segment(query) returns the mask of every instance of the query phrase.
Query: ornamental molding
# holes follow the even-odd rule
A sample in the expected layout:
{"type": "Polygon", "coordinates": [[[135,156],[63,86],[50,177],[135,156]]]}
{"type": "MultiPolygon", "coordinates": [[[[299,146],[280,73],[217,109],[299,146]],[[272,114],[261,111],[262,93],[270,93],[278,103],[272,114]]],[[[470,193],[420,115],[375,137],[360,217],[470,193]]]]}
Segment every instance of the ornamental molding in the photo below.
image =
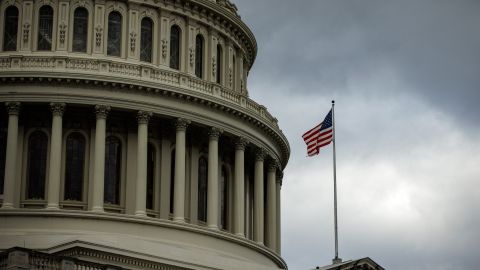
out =
{"type": "Polygon", "coordinates": [[[24,43],[28,43],[29,37],[30,27],[30,23],[27,22],[23,24],[23,41],[24,43]]]}
{"type": "Polygon", "coordinates": [[[59,26],[59,39],[61,44],[63,45],[65,42],[66,34],[67,24],[64,22],[62,22],[59,26]]]}
{"type": "Polygon", "coordinates": [[[96,47],[100,47],[101,46],[102,38],[103,27],[101,25],[97,25],[95,28],[95,43],[96,47]]]}
{"type": "Polygon", "coordinates": [[[5,105],[7,109],[9,115],[19,115],[21,107],[21,103],[19,102],[6,102],[5,105]]]}
{"type": "Polygon", "coordinates": [[[191,122],[192,121],[182,118],[178,118],[175,123],[175,127],[177,132],[180,131],[186,131],[186,130],[188,126],[191,122]]]}
{"type": "Polygon", "coordinates": [[[95,110],[96,118],[99,119],[106,119],[111,109],[111,107],[106,105],[95,105],[94,110],[95,110]]]}
{"type": "Polygon", "coordinates": [[[237,137],[236,141],[235,142],[235,149],[238,150],[245,151],[246,147],[249,143],[248,139],[247,139],[244,137],[237,137]]]}
{"type": "Polygon", "coordinates": [[[138,111],[137,116],[137,120],[139,124],[148,124],[148,123],[150,119],[153,115],[153,113],[152,112],[142,111],[138,111]]]}
{"type": "Polygon", "coordinates": [[[220,136],[223,132],[223,130],[219,128],[215,127],[211,127],[208,132],[208,133],[210,140],[218,140],[220,136]]]}
{"type": "Polygon", "coordinates": [[[167,55],[168,41],[167,39],[163,39],[161,40],[161,44],[162,58],[165,59],[166,59],[167,55]]]}
{"type": "Polygon", "coordinates": [[[50,103],[50,105],[53,116],[58,116],[62,117],[64,113],[66,105],[65,103],[50,103]]]}
{"type": "Polygon", "coordinates": [[[32,55],[0,57],[0,84],[20,82],[36,84],[41,83],[73,84],[77,86],[82,83],[86,87],[100,87],[105,90],[110,89],[117,91],[138,91],[144,94],[158,96],[160,95],[208,107],[214,110],[218,110],[246,122],[259,129],[274,140],[279,147],[281,156],[282,166],[286,166],[289,157],[290,149],[287,139],[279,128],[277,119],[268,112],[265,107],[248,98],[245,93],[235,92],[226,87],[178,72],[165,69],[160,66],[156,67],[118,61],[107,58],[90,57],[86,58],[74,57],[59,57],[49,53],[45,55],[32,55]],[[42,71],[48,69],[48,74],[42,75],[42,71]]]}
{"type": "Polygon", "coordinates": [[[136,39],[137,33],[133,31],[130,34],[130,49],[133,54],[135,52],[136,44],[136,39]]]}
{"type": "Polygon", "coordinates": [[[263,148],[259,148],[255,153],[255,160],[258,161],[263,162],[267,154],[266,150],[263,148]]]}

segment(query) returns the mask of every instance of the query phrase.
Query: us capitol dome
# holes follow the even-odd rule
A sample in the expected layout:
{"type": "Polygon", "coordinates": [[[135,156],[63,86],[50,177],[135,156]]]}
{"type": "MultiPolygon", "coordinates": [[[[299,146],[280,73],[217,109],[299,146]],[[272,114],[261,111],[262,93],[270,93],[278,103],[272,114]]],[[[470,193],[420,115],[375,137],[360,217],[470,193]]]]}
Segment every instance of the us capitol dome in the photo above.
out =
{"type": "Polygon", "coordinates": [[[281,256],[280,195],[283,173],[290,154],[289,145],[275,118],[261,105],[249,98],[247,79],[257,53],[255,37],[238,15],[236,6],[227,0],[1,0],[0,8],[0,269],[163,269],[288,269],[281,256]]]}

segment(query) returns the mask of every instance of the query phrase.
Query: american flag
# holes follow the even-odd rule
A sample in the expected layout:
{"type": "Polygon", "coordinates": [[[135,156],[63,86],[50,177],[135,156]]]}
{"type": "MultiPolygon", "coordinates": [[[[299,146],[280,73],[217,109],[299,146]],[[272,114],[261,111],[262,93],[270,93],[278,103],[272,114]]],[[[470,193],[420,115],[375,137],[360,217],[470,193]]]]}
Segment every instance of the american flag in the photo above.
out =
{"type": "Polygon", "coordinates": [[[332,141],[333,137],[332,114],[332,110],[330,110],[323,122],[318,125],[312,129],[308,131],[302,136],[307,146],[307,150],[308,156],[314,156],[319,154],[321,147],[328,145],[332,141]]]}

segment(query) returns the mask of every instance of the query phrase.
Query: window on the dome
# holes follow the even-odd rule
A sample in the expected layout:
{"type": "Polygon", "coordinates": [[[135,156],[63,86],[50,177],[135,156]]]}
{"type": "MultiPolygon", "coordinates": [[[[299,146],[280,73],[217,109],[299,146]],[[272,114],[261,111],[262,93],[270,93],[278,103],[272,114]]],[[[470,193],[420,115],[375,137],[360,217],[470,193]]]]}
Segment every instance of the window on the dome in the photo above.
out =
{"type": "Polygon", "coordinates": [[[88,12],[86,8],[81,7],[76,9],[74,13],[73,32],[73,37],[72,48],[73,52],[87,52],[87,46],[88,24],[88,12]]]}
{"type": "Polygon", "coordinates": [[[120,13],[115,11],[114,11],[109,14],[108,21],[108,32],[107,51],[107,55],[114,56],[121,56],[122,26],[122,17],[120,13]]]}
{"type": "Polygon", "coordinates": [[[232,68],[232,73],[231,77],[232,75],[231,84],[232,84],[231,87],[234,91],[236,87],[236,59],[235,55],[233,55],[232,68]]]}
{"type": "Polygon", "coordinates": [[[45,184],[46,176],[47,154],[48,139],[46,134],[41,131],[34,131],[30,136],[28,141],[27,176],[27,193],[26,199],[38,199],[40,200],[45,198],[45,184]]]}
{"type": "Polygon", "coordinates": [[[85,144],[86,145],[84,136],[80,132],[75,132],[70,134],[67,138],[66,143],[66,150],[65,173],[65,180],[64,199],[67,200],[82,201],[83,185],[84,176],[85,148],[85,144]]]}
{"type": "Polygon", "coordinates": [[[220,217],[221,227],[223,229],[227,229],[227,222],[228,214],[227,216],[228,208],[228,187],[229,183],[226,169],[223,165],[221,172],[220,186],[221,190],[221,199],[220,197],[221,202],[220,203],[221,207],[220,211],[221,219],[220,217]]]}
{"type": "Polygon", "coordinates": [[[217,44],[217,55],[216,72],[216,82],[220,84],[221,82],[222,69],[223,61],[223,50],[221,45],[219,44],[217,44]]]}
{"type": "Polygon", "coordinates": [[[53,7],[46,5],[40,8],[39,13],[38,35],[37,50],[42,51],[47,51],[52,49],[52,44],[53,22],[53,7]]]}
{"type": "Polygon", "coordinates": [[[7,137],[7,133],[5,129],[1,128],[0,129],[0,194],[3,194],[4,188],[4,181],[5,167],[6,157],[7,137]]]}
{"type": "Polygon", "coordinates": [[[173,25],[171,28],[170,39],[170,66],[171,68],[179,70],[180,68],[180,36],[181,32],[179,27],[177,25],[173,25]]]}
{"type": "Polygon", "coordinates": [[[17,47],[18,20],[19,13],[17,8],[15,6],[11,6],[6,9],[5,14],[4,27],[3,46],[3,50],[6,51],[15,51],[17,47]]]}
{"type": "Polygon", "coordinates": [[[154,182],[155,174],[155,156],[156,154],[154,146],[150,143],[148,143],[147,152],[147,181],[146,208],[149,209],[154,209],[154,186],[155,186],[154,182]]]}
{"type": "Polygon", "coordinates": [[[202,156],[199,160],[198,175],[198,212],[197,216],[199,221],[201,221],[206,222],[207,218],[207,203],[208,171],[208,163],[206,158],[202,156]]]}
{"type": "Polygon", "coordinates": [[[105,163],[104,186],[104,202],[107,203],[119,205],[120,203],[120,191],[121,175],[120,171],[121,167],[122,152],[120,140],[114,136],[110,136],[106,138],[105,151],[105,163]]]}
{"type": "Polygon", "coordinates": [[[141,22],[141,41],[140,60],[143,61],[148,62],[152,62],[152,49],[153,23],[151,19],[149,18],[143,18],[141,22]]]}
{"type": "Polygon", "coordinates": [[[203,76],[203,55],[204,39],[202,35],[198,34],[196,37],[195,57],[195,75],[200,78],[204,77],[203,76]]]}
{"type": "Polygon", "coordinates": [[[170,203],[169,207],[170,209],[170,213],[173,214],[174,208],[174,194],[175,176],[175,149],[173,149],[171,153],[171,159],[170,166],[171,164],[170,183],[170,198],[169,203],[170,203]]]}

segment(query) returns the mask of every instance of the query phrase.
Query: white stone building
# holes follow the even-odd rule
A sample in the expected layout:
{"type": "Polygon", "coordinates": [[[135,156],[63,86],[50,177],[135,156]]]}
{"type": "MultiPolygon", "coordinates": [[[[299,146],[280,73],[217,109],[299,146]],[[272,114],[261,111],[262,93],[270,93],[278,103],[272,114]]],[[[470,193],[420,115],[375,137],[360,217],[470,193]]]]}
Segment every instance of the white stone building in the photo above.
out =
{"type": "Polygon", "coordinates": [[[257,47],[254,36],[238,15],[235,5],[226,0],[0,0],[0,224],[0,269],[103,269],[107,268],[154,269],[286,269],[287,265],[281,257],[280,194],[283,172],[290,154],[289,145],[276,120],[266,109],[248,97],[247,76],[256,56],[257,47]]]}

